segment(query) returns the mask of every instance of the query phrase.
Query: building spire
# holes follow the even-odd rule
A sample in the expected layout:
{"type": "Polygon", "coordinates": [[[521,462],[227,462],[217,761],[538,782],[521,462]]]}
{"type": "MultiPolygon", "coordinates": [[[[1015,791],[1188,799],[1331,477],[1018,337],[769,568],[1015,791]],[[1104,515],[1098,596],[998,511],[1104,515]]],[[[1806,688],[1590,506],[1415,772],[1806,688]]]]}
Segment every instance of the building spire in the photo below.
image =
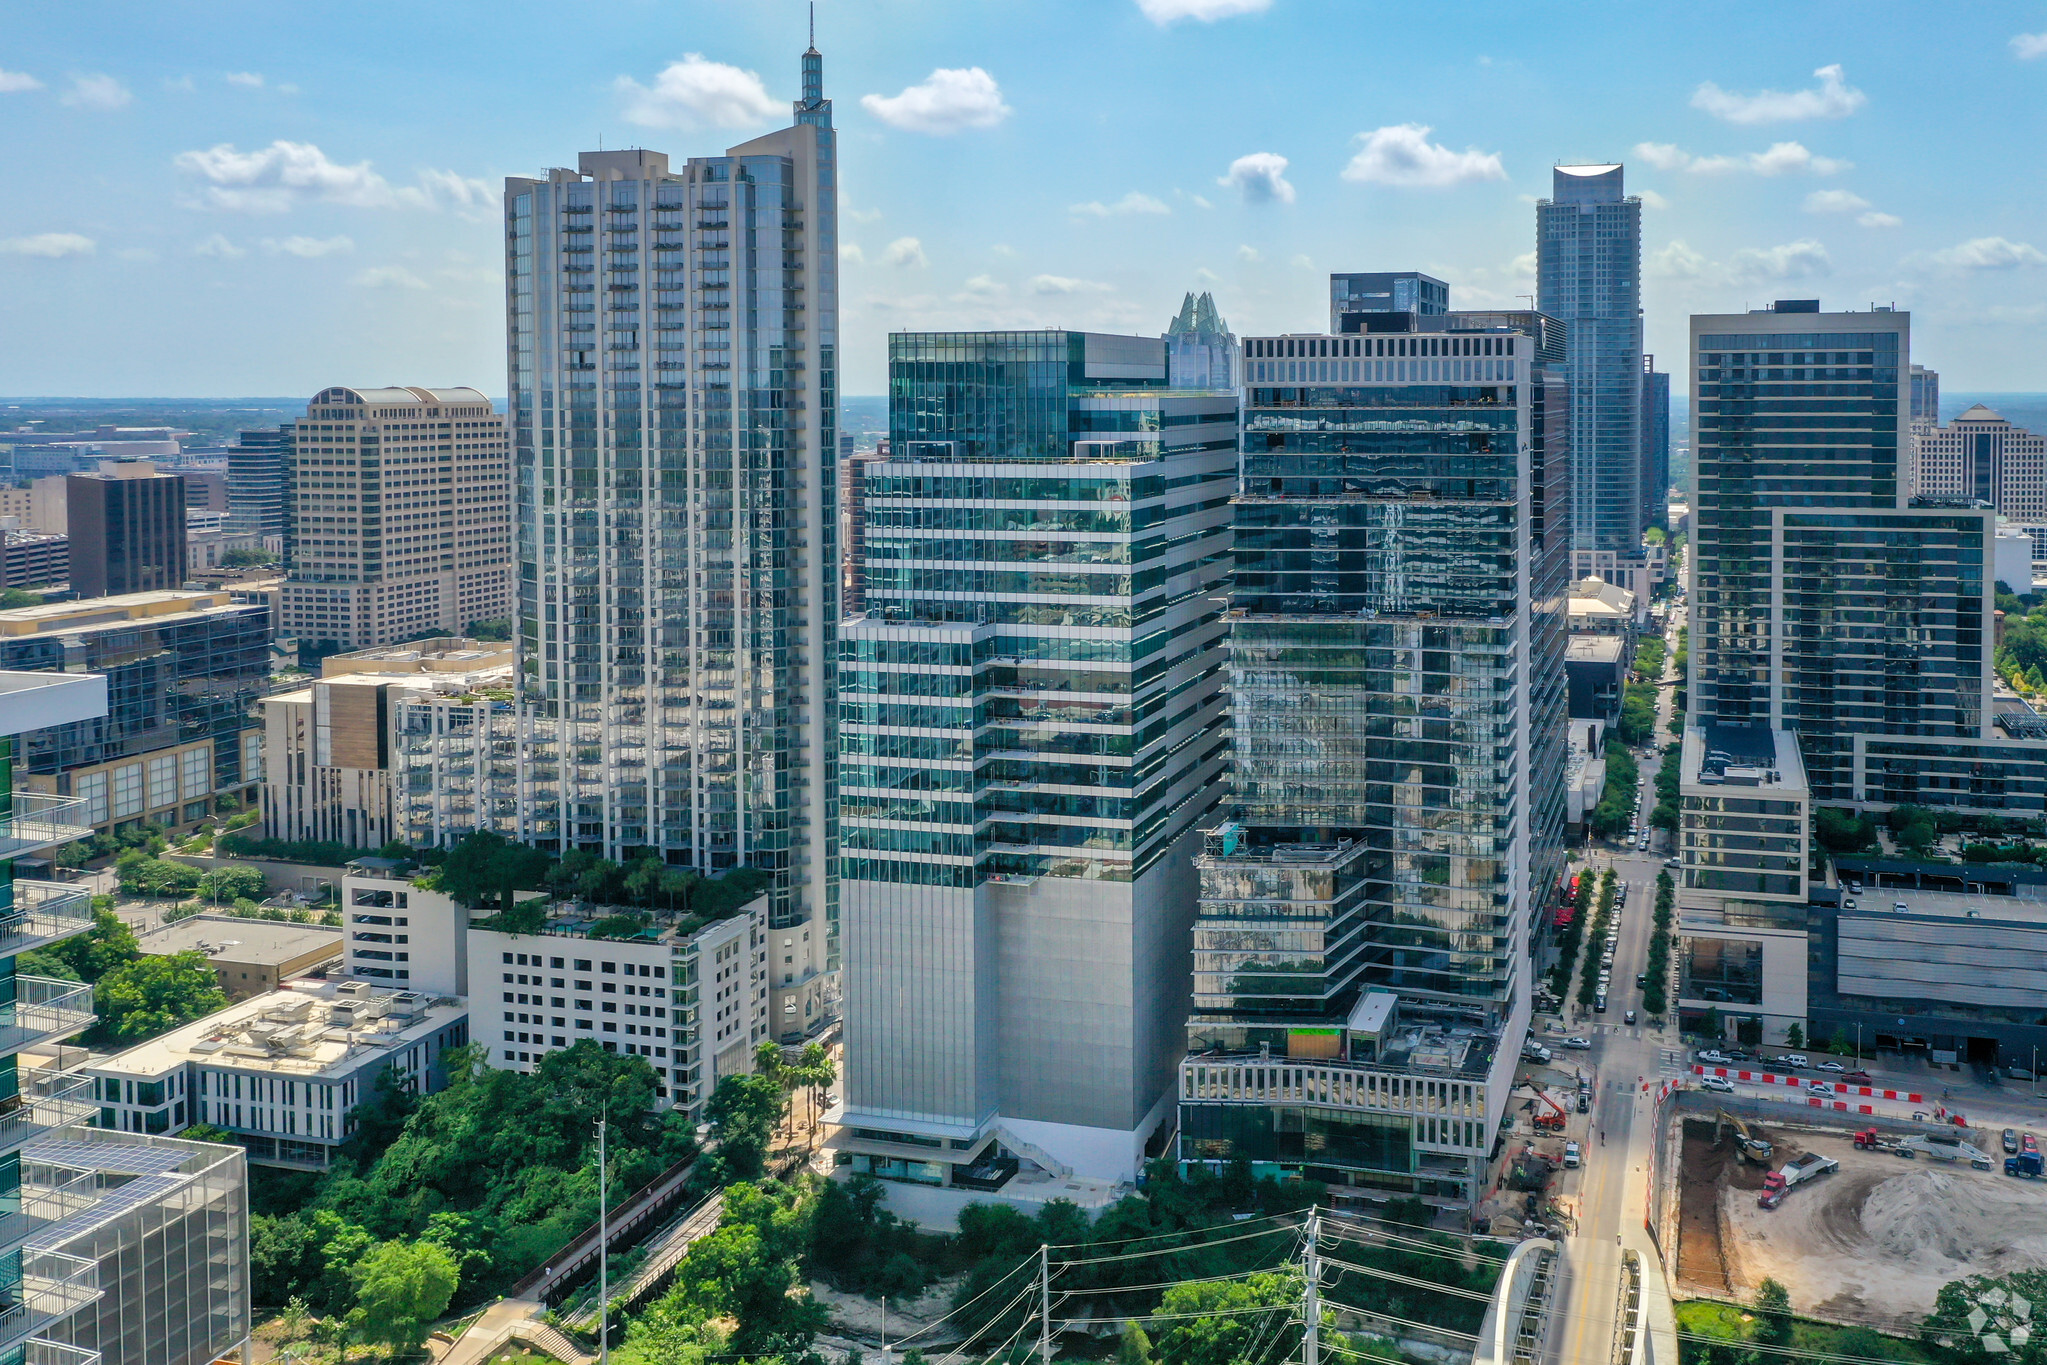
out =
{"type": "Polygon", "coordinates": [[[822,87],[822,57],[815,45],[815,4],[813,0],[810,6],[810,44],[801,57],[801,98],[794,102],[794,117],[798,124],[809,123],[824,129],[831,126],[831,103],[824,98],[822,87]]]}

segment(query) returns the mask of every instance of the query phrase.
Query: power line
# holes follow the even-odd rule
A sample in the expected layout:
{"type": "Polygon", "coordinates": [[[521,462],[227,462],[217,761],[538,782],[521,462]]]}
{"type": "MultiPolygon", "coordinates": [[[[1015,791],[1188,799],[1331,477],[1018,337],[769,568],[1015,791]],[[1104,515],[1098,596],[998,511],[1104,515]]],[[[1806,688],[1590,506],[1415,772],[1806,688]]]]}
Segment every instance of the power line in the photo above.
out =
{"type": "Polygon", "coordinates": [[[1290,1256],[1278,1265],[1254,1268],[1222,1275],[1140,1285],[1069,1289],[1061,1292],[1068,1297],[1087,1295],[1134,1293],[1157,1289],[1170,1289],[1178,1286],[1222,1282],[1246,1278],[1254,1275],[1280,1273],[1292,1262],[1290,1256]]]}
{"type": "MultiPolygon", "coordinates": [[[[1020,1262],[966,1302],[950,1309],[930,1324],[902,1340],[908,1342],[934,1331],[957,1314],[963,1313],[976,1303],[986,1298],[1019,1270],[1029,1265],[1029,1260],[1020,1262]]],[[[990,1318],[991,1322],[999,1318],[1009,1308],[1005,1307],[990,1318]]],[[[1028,1286],[1024,1292],[1029,1293],[1028,1286]]]]}
{"type": "Polygon", "coordinates": [[[1823,1352],[1807,1348],[1788,1348],[1747,1340],[1707,1335],[1680,1329],[1676,1334],[1682,1340],[1811,1361],[1839,1362],[1845,1365],[1895,1365],[1895,1360],[1891,1359],[1823,1352]]]}
{"type": "Polygon", "coordinates": [[[1491,1294],[1455,1288],[1385,1270],[1363,1267],[1326,1255],[1323,1259],[1328,1263],[1361,1274],[1439,1293],[1487,1303],[1493,1298],[1491,1294]]]}
{"type": "Polygon", "coordinates": [[[1062,1260],[1059,1264],[1063,1267],[1072,1267],[1135,1259],[1142,1259],[1170,1255],[1224,1245],[1234,1242],[1275,1235],[1284,1229],[1271,1229],[1263,1232],[1244,1234],[1191,1245],[1173,1250],[1129,1253],[1084,1259],[1062,1260]]]}
{"type": "Polygon", "coordinates": [[[1298,1306],[1290,1300],[1285,1302],[1262,1306],[1227,1306],[1200,1312],[1109,1317],[1093,1317],[1055,1320],[1056,1324],[1063,1327],[1096,1324],[1135,1322],[1139,1323],[1242,1316],[1282,1310],[1293,1311],[1298,1306]]]}
{"type": "MultiPolygon", "coordinates": [[[[1205,1232],[1241,1228],[1253,1223],[1284,1220],[1299,1220],[1304,1216],[1300,1213],[1271,1214],[1239,1223],[1211,1225],[1207,1227],[1186,1229],[1175,1232],[1142,1235],[1128,1238],[1110,1239],[1106,1241],[1066,1244],[1049,1244],[1050,1250],[1056,1251],[1068,1249],[1093,1249],[1142,1241],[1198,1236],[1205,1232]]],[[[1195,1245],[1207,1245],[1212,1243],[1195,1243],[1195,1245]]]]}

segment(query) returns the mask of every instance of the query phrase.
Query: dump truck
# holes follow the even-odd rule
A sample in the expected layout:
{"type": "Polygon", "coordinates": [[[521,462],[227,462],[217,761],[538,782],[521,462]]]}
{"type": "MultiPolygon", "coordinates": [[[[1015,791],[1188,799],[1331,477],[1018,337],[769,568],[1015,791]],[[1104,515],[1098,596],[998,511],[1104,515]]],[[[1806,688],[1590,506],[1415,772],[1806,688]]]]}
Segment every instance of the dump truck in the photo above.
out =
{"type": "Polygon", "coordinates": [[[1908,1159],[1914,1159],[1916,1151],[1904,1143],[1886,1138],[1877,1129],[1858,1130],[1854,1135],[1854,1144],[1857,1149],[1864,1150],[1886,1152],[1908,1159]]]}
{"type": "Polygon", "coordinates": [[[2034,1179],[2043,1177],[2043,1158],[2039,1151],[2023,1151],[2004,1160],[2004,1172],[2007,1176],[2034,1179]]]}
{"type": "Polygon", "coordinates": [[[1990,1156],[1958,1138],[1942,1134],[1926,1134],[1906,1138],[1899,1146],[1936,1160],[1954,1162],[1967,1159],[1975,1169],[1987,1170],[1994,1169],[1990,1156]]]}
{"type": "Polygon", "coordinates": [[[1836,1160],[1814,1153],[1809,1153],[1784,1164],[1780,1169],[1767,1175],[1758,1201],[1759,1207],[1774,1209],[1791,1187],[1840,1169],[1836,1160]]]}
{"type": "Polygon", "coordinates": [[[1734,1131],[1739,1158],[1752,1164],[1766,1167],[1775,1152],[1772,1143],[1760,1137],[1740,1118],[1724,1110],[1716,1110],[1716,1123],[1731,1126],[1734,1131]]]}

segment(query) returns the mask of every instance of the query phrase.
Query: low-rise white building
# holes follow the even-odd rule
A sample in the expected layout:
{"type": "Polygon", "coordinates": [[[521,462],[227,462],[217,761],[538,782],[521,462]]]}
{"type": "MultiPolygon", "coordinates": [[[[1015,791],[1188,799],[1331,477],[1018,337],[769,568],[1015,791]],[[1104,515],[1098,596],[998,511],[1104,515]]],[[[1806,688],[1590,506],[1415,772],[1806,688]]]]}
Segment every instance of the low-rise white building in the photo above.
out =
{"type": "Polygon", "coordinates": [[[443,1085],[442,1055],[468,1041],[467,1008],[458,1000],[384,988],[362,981],[307,980],[229,1007],[134,1048],[87,1064],[100,1108],[100,1126],[128,1132],[175,1134],[200,1121],[232,1132],[254,1163],[323,1170],[352,1131],[348,1112],[373,1095],[381,1073],[393,1070],[400,1085],[421,1094],[443,1085]]]}

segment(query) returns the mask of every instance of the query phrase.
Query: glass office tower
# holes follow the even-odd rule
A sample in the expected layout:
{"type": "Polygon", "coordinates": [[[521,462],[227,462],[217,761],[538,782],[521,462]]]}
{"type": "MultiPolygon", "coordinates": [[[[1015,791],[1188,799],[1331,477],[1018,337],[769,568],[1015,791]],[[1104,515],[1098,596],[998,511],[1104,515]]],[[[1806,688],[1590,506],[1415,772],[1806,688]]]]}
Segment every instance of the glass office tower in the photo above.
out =
{"type": "Polygon", "coordinates": [[[1556,166],[1553,173],[1553,197],[1537,204],[1537,308],[1567,326],[1573,451],[1573,548],[1637,554],[1644,527],[1645,450],[1641,435],[1643,340],[1640,292],[1640,199],[1624,194],[1624,167],[1618,164],[1556,166]]]}
{"type": "Polygon", "coordinates": [[[1346,324],[1345,315],[1357,313],[1407,313],[1437,316],[1448,311],[1449,287],[1446,282],[1419,272],[1388,272],[1340,273],[1330,275],[1330,333],[1365,330],[1362,326],[1346,324]]]}
{"type": "Polygon", "coordinates": [[[510,807],[520,836],[548,849],[582,848],[622,860],[648,852],[707,875],[745,864],[772,871],[771,1035],[787,1040],[813,1033],[835,1015],[835,770],[837,283],[835,137],[816,50],[805,52],[793,126],[672,169],[667,155],[643,150],[582,153],[577,169],[506,181],[507,313],[514,460],[521,766],[510,807]]]}
{"type": "Polygon", "coordinates": [[[998,1187],[1021,1162],[1106,1179],[1132,1179],[1169,1108],[1186,1004],[1186,959],[1198,826],[1213,817],[1225,755],[1219,594],[1228,573],[1237,395],[1167,388],[1167,343],[1158,339],[1046,331],[893,335],[890,341],[890,452],[864,469],[866,612],[841,626],[842,825],[847,985],[845,1107],[838,1144],[860,1170],[895,1179],[986,1189],[998,1187]]]}
{"type": "Polygon", "coordinates": [[[1231,819],[1206,833],[1194,947],[1194,999],[1182,1072],[1181,1159],[1210,1165],[1247,1157],[1262,1172],[1466,1200],[1483,1196],[1486,1151],[1503,1108],[1531,1003],[1530,935],[1562,872],[1569,444],[1562,329],[1537,313],[1403,317],[1407,331],[1250,338],[1234,571],[1227,614],[1234,767],[1231,819]]]}

